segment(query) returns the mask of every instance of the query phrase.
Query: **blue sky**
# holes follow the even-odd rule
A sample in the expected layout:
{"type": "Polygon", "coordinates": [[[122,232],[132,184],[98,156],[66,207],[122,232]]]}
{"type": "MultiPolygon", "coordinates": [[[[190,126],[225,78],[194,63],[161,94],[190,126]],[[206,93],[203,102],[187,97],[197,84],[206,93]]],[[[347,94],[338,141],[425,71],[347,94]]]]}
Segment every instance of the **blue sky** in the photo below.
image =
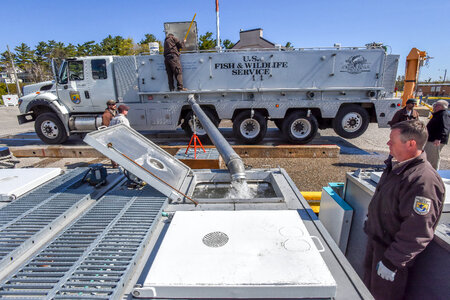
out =
{"type": "MultiPolygon", "coordinates": [[[[444,70],[448,68],[447,80],[450,76],[450,1],[442,0],[417,1],[371,0],[317,0],[313,1],[295,0],[220,0],[220,26],[221,38],[237,42],[240,29],[264,28],[264,38],[277,44],[284,44],[289,41],[296,47],[332,46],[335,42],[345,46],[362,46],[370,41],[383,42],[391,47],[392,53],[401,55],[398,74],[403,75],[406,56],[413,47],[427,51],[433,58],[428,65],[422,68],[420,79],[424,80],[430,77],[435,80],[444,75],[444,70]]],[[[199,35],[209,31],[215,33],[215,0],[160,1],[146,0],[79,0],[75,1],[23,0],[2,0],[0,4],[0,17],[2,21],[0,28],[0,51],[5,51],[7,43],[11,49],[23,42],[33,47],[40,41],[53,40],[76,44],[92,40],[99,42],[109,34],[133,38],[135,42],[140,41],[146,33],[153,33],[158,39],[164,39],[163,22],[190,21],[195,12],[199,35]]]]}

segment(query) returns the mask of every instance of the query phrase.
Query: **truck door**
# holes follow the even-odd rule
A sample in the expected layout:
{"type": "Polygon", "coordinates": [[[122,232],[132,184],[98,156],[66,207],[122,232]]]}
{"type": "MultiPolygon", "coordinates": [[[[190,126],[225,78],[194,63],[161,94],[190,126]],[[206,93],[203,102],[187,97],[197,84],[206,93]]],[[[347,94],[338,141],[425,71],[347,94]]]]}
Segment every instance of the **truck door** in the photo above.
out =
{"type": "Polygon", "coordinates": [[[106,107],[106,102],[111,99],[116,100],[114,84],[112,73],[112,57],[107,57],[105,58],[99,58],[91,59],[88,63],[87,69],[89,70],[88,77],[90,77],[88,89],[90,97],[91,98],[94,111],[103,111],[106,107]]]}
{"type": "Polygon", "coordinates": [[[93,108],[91,98],[88,91],[88,81],[86,77],[85,66],[85,62],[82,60],[69,60],[64,63],[60,76],[60,83],[57,87],[57,91],[59,99],[68,106],[71,112],[91,112],[93,108]]]}

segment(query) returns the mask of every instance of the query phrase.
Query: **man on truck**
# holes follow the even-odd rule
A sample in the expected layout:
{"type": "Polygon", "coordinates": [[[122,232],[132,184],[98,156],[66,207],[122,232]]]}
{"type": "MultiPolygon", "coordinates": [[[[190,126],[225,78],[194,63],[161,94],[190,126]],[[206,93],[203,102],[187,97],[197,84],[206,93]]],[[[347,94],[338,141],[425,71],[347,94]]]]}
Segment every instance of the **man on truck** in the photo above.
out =
{"type": "Polygon", "coordinates": [[[170,91],[175,91],[174,80],[174,76],[177,81],[177,91],[184,91],[188,90],[183,87],[182,69],[179,56],[180,56],[180,50],[183,48],[186,41],[180,42],[173,34],[169,33],[166,38],[164,42],[164,58],[165,66],[168,78],[169,87],[170,91]]]}

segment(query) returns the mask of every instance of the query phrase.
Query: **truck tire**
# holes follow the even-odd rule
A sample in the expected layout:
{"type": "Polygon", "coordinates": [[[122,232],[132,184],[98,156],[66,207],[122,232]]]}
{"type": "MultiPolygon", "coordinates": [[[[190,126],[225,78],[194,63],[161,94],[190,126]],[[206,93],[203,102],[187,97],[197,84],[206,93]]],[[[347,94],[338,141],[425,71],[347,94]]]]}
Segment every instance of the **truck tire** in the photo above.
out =
{"type": "Polygon", "coordinates": [[[233,133],[236,138],[241,142],[245,144],[256,144],[263,140],[266,134],[267,130],[267,120],[263,114],[255,110],[252,118],[250,109],[239,113],[233,121],[233,133]]]}
{"type": "MultiPolygon", "coordinates": [[[[185,132],[188,137],[192,136],[194,131],[193,122],[193,111],[189,111],[184,119],[184,121],[182,125],[181,126],[182,128],[185,132]]],[[[201,142],[208,142],[208,136],[201,123],[198,118],[195,118],[196,128],[196,133],[198,137],[203,141],[201,142]]],[[[206,114],[215,126],[218,127],[220,121],[219,120],[210,110],[204,109],[205,114],[206,114]]]]}
{"type": "Polygon", "coordinates": [[[65,142],[68,138],[66,130],[63,124],[56,114],[47,112],[49,113],[44,113],[39,115],[36,119],[34,124],[35,130],[40,139],[47,144],[61,144],[65,142]]]}
{"type": "Polygon", "coordinates": [[[362,107],[358,105],[353,104],[341,107],[338,112],[332,123],[334,131],[340,136],[344,138],[350,139],[358,137],[363,134],[366,130],[369,124],[369,115],[367,111],[362,107]]]}
{"type": "Polygon", "coordinates": [[[316,118],[311,114],[308,116],[307,112],[303,111],[297,111],[291,113],[285,119],[283,123],[282,131],[286,139],[290,142],[296,144],[305,144],[311,141],[315,136],[318,130],[318,123],[316,118]]]}

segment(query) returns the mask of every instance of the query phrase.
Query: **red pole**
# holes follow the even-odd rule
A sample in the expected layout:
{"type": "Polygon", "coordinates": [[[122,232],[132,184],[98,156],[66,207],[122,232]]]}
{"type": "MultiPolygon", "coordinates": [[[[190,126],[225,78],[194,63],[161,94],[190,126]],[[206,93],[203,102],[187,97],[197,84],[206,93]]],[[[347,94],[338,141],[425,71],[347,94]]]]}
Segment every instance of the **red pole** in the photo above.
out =
{"type": "Polygon", "coordinates": [[[219,4],[218,0],[216,0],[216,28],[217,38],[216,45],[217,49],[220,49],[220,39],[219,22],[219,4]]]}

